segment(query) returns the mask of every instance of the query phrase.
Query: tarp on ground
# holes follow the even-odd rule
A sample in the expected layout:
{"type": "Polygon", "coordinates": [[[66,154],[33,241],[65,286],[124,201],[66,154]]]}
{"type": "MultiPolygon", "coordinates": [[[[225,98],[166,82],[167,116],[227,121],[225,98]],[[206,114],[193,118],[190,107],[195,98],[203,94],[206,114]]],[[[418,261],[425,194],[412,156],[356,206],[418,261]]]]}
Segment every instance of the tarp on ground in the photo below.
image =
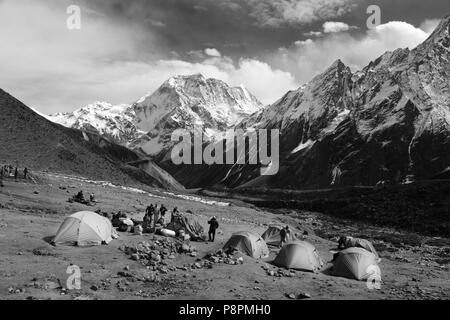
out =
{"type": "Polygon", "coordinates": [[[166,226],[165,228],[176,232],[177,233],[182,230],[191,237],[191,240],[203,240],[205,237],[205,233],[204,229],[196,220],[190,219],[185,215],[181,214],[178,214],[173,217],[173,221],[166,226]]]}

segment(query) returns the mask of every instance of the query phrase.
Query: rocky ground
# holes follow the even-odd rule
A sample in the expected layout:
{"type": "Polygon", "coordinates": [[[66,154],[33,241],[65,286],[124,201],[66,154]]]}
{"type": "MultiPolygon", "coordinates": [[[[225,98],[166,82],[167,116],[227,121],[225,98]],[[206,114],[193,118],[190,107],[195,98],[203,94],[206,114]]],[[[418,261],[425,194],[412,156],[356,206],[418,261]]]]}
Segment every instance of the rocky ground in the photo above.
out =
{"type": "Polygon", "coordinates": [[[223,199],[202,199],[191,196],[170,194],[155,190],[149,193],[74,178],[40,173],[36,182],[6,180],[0,195],[0,299],[16,300],[29,299],[81,300],[102,299],[223,299],[227,300],[323,299],[450,299],[450,239],[433,237],[345,220],[308,211],[285,209],[262,210],[232,199],[226,207],[223,199]],[[238,253],[229,254],[220,250],[233,232],[247,230],[262,234],[268,225],[274,223],[288,224],[297,233],[307,232],[309,241],[315,245],[324,261],[331,261],[337,235],[343,234],[372,239],[381,257],[382,284],[380,290],[369,290],[366,283],[330,276],[327,270],[330,264],[320,273],[315,274],[281,269],[270,264],[278,250],[272,247],[270,258],[258,261],[238,253]],[[134,235],[130,233],[120,233],[120,238],[105,246],[89,248],[63,247],[52,247],[48,242],[66,217],[78,211],[99,209],[111,213],[121,211],[136,219],[142,219],[145,207],[151,203],[164,203],[170,210],[175,206],[205,226],[209,217],[218,216],[221,227],[215,243],[181,243],[176,240],[153,235],[134,235]],[[94,208],[67,202],[68,198],[80,190],[95,193],[99,202],[94,208]],[[67,269],[71,264],[81,268],[81,291],[66,290],[67,269]]]}

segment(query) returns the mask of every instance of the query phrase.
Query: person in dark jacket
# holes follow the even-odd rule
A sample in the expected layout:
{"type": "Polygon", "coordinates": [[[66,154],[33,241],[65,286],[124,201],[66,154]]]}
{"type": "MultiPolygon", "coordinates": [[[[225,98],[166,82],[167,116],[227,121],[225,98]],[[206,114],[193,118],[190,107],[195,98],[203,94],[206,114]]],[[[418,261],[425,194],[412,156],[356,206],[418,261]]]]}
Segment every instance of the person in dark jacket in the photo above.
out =
{"type": "Polygon", "coordinates": [[[207,223],[210,225],[209,234],[209,240],[210,242],[214,242],[215,241],[215,237],[217,229],[219,228],[219,224],[216,217],[214,217],[207,223]]]}
{"type": "Polygon", "coordinates": [[[24,179],[27,179],[28,173],[28,168],[25,168],[23,172],[24,176],[24,179]]]}
{"type": "Polygon", "coordinates": [[[4,187],[3,182],[4,168],[2,167],[0,167],[0,187],[4,187]]]}
{"type": "Polygon", "coordinates": [[[289,241],[290,235],[290,230],[289,226],[287,226],[280,231],[281,243],[280,247],[282,247],[289,241]]]}
{"type": "Polygon", "coordinates": [[[161,205],[160,212],[161,217],[165,218],[166,214],[168,211],[168,209],[163,205],[161,205]]]}
{"type": "Polygon", "coordinates": [[[17,180],[18,176],[18,169],[16,166],[14,176],[15,180],[17,180]]]}

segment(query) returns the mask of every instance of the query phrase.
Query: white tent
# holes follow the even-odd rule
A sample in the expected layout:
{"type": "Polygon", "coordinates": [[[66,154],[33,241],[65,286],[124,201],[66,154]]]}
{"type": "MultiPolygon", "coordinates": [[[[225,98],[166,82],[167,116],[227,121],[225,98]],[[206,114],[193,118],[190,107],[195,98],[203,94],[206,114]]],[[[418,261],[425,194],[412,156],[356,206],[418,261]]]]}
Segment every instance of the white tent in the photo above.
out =
{"type": "Polygon", "coordinates": [[[315,247],[311,244],[307,242],[301,241],[293,241],[288,243],[283,247],[273,263],[277,266],[286,268],[291,269],[295,269],[305,271],[316,272],[320,270],[323,266],[323,262],[320,257],[315,247]]]}
{"type": "Polygon", "coordinates": [[[362,248],[353,247],[344,250],[339,253],[332,270],[332,274],[336,276],[359,280],[367,280],[372,274],[372,267],[378,266],[378,258],[372,253],[362,248]]]}
{"type": "Polygon", "coordinates": [[[81,247],[90,246],[102,245],[103,243],[107,244],[109,243],[118,236],[111,223],[108,219],[92,212],[85,211],[83,212],[79,212],[71,216],[64,221],[53,240],[53,245],[63,245],[72,246],[76,245],[81,247]]]}

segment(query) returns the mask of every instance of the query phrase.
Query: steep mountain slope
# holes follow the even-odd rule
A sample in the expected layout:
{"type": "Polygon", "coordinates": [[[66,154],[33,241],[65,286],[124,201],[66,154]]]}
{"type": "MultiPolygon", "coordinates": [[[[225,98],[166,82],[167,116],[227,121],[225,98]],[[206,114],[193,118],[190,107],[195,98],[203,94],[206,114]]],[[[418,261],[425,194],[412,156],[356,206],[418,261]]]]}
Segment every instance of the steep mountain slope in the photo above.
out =
{"type": "Polygon", "coordinates": [[[17,164],[22,167],[26,166],[32,170],[46,170],[53,172],[77,175],[93,179],[108,181],[121,184],[134,184],[143,183],[155,187],[166,187],[165,182],[154,178],[143,170],[126,164],[127,163],[141,160],[137,154],[123,147],[114,144],[96,135],[66,128],[62,126],[51,122],[39,115],[10,95],[0,89],[0,162],[17,164]]]}
{"type": "Polygon", "coordinates": [[[401,49],[387,53],[371,63],[364,69],[353,74],[341,61],[337,61],[326,71],[298,90],[290,92],[274,104],[244,120],[238,127],[262,129],[279,129],[281,133],[280,150],[281,169],[276,176],[261,176],[258,166],[248,165],[200,167],[189,171],[182,167],[177,168],[166,164],[169,171],[183,183],[195,181],[196,186],[258,187],[302,189],[361,185],[374,185],[381,181],[396,183],[433,178],[450,169],[450,34],[450,17],[446,17],[427,41],[413,50],[401,49]]]}

